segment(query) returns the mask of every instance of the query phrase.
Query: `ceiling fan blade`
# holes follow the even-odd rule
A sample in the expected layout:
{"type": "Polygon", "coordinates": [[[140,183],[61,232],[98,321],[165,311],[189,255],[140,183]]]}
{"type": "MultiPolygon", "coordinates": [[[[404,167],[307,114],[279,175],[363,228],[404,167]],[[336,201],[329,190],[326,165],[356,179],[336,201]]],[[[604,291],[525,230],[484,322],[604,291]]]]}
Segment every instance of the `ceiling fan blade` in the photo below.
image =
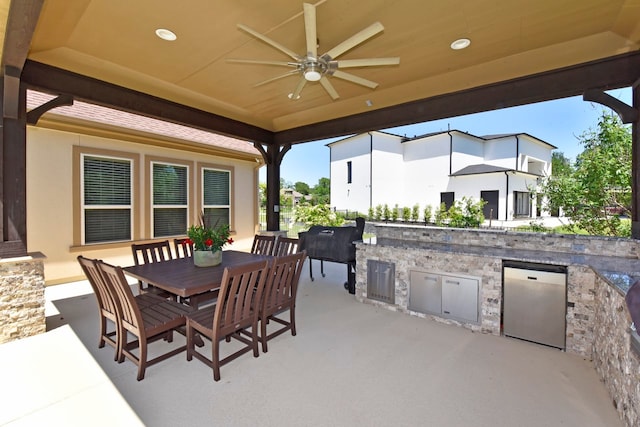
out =
{"type": "Polygon", "coordinates": [[[358,84],[374,89],[378,86],[378,83],[371,81],[349,73],[343,72],[339,70],[333,71],[333,76],[339,78],[358,84]]]}
{"type": "Polygon", "coordinates": [[[293,59],[297,61],[299,56],[296,53],[275,41],[264,35],[242,24],[237,24],[238,28],[248,33],[258,39],[291,57],[293,59]]]}
{"type": "Polygon", "coordinates": [[[317,58],[317,42],[316,19],[316,9],[314,5],[307,3],[303,3],[303,5],[305,28],[307,55],[313,58],[317,58]]]}
{"type": "Polygon", "coordinates": [[[260,82],[253,85],[253,87],[258,87],[271,82],[274,81],[293,75],[298,74],[298,70],[293,70],[281,75],[277,76],[260,82]]]}
{"type": "Polygon", "coordinates": [[[337,62],[338,68],[346,68],[359,67],[376,66],[397,65],[401,62],[399,57],[388,57],[386,58],[357,59],[345,60],[338,60],[337,62]]]}
{"type": "Polygon", "coordinates": [[[331,59],[335,58],[384,30],[383,24],[376,22],[373,24],[344,41],[326,53],[331,59]]]}
{"type": "Polygon", "coordinates": [[[339,98],[339,95],[333,86],[330,82],[329,79],[324,76],[320,79],[320,83],[327,92],[332,99],[335,100],[339,98]]]}
{"type": "Polygon", "coordinates": [[[231,63],[237,63],[252,64],[263,65],[286,66],[296,67],[297,63],[281,61],[256,60],[248,59],[227,59],[226,62],[231,63]]]}
{"type": "Polygon", "coordinates": [[[307,80],[306,80],[303,75],[300,80],[293,93],[289,95],[289,99],[295,100],[299,99],[300,95],[300,94],[302,90],[306,84],[307,80]]]}

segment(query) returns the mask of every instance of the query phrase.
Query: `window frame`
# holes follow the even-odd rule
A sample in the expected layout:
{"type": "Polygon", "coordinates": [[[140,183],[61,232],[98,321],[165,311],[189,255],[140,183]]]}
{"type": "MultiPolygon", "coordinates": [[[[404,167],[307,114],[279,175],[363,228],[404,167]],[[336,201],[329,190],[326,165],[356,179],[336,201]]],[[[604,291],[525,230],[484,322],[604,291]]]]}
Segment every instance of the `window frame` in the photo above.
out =
{"type": "Polygon", "coordinates": [[[230,230],[235,230],[234,219],[234,212],[235,176],[234,178],[235,169],[233,166],[205,163],[197,163],[197,192],[198,196],[197,203],[197,213],[204,212],[204,209],[209,208],[229,208],[229,224],[230,230]],[[204,195],[205,195],[204,183],[205,185],[204,175],[206,170],[213,170],[229,173],[229,205],[205,205],[204,195]]]}
{"type": "Polygon", "coordinates": [[[186,228],[191,224],[193,208],[193,162],[152,156],[145,156],[146,173],[145,192],[145,204],[147,213],[146,236],[151,239],[167,239],[171,237],[178,237],[186,235],[186,228]],[[160,164],[186,168],[186,183],[187,187],[186,190],[187,200],[185,205],[155,205],[153,192],[154,164],[160,164]],[[157,236],[155,232],[154,223],[154,217],[155,209],[159,207],[186,207],[186,225],[185,230],[179,234],[168,236],[157,236]]]}
{"type": "Polygon", "coordinates": [[[513,191],[514,196],[513,200],[514,206],[514,217],[525,217],[523,218],[531,217],[532,208],[531,197],[530,198],[531,193],[529,192],[513,191]],[[522,213],[520,210],[520,202],[526,205],[526,213],[522,213]],[[523,198],[523,201],[518,199],[523,198]]]}
{"type": "Polygon", "coordinates": [[[139,178],[140,174],[140,154],[126,152],[74,145],[72,149],[73,164],[72,169],[73,191],[73,235],[71,247],[89,247],[120,246],[124,243],[127,244],[139,238],[140,198],[139,178]],[[131,169],[130,182],[131,197],[129,206],[131,218],[130,240],[119,240],[91,243],[85,243],[85,227],[84,180],[84,157],[100,157],[108,159],[129,161],[131,169]]]}

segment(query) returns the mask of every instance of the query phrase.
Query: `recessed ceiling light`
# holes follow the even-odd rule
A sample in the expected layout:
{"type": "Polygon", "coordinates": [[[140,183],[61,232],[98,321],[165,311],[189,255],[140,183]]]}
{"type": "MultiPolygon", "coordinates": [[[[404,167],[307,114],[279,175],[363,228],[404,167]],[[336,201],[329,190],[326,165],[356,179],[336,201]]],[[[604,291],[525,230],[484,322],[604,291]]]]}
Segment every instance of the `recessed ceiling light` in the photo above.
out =
{"type": "Polygon", "coordinates": [[[176,40],[177,38],[176,34],[171,31],[167,29],[161,28],[155,30],[156,35],[163,40],[172,41],[176,40]]]}
{"type": "Polygon", "coordinates": [[[460,50],[468,47],[471,43],[470,39],[464,38],[460,38],[462,39],[458,39],[451,43],[450,47],[454,50],[460,50]]]}
{"type": "Polygon", "coordinates": [[[365,103],[368,107],[371,107],[373,104],[371,100],[366,100],[365,103]]]}
{"type": "MultiPolygon", "coordinates": [[[[294,99],[293,97],[293,93],[289,93],[288,96],[289,99],[294,99]]],[[[298,95],[295,99],[295,100],[300,99],[300,95],[298,95]]]]}

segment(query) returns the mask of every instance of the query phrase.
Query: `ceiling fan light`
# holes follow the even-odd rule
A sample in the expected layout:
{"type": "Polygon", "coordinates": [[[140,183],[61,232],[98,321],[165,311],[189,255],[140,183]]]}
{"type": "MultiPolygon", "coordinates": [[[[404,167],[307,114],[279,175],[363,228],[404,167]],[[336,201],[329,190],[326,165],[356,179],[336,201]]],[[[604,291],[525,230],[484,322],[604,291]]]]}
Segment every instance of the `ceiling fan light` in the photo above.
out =
{"type": "Polygon", "coordinates": [[[452,50],[459,50],[467,48],[471,43],[470,39],[464,38],[463,38],[453,41],[450,46],[452,50]]]}
{"type": "Polygon", "coordinates": [[[305,71],[304,76],[307,81],[311,81],[315,82],[320,80],[322,76],[321,73],[315,70],[309,70],[305,71]]]}

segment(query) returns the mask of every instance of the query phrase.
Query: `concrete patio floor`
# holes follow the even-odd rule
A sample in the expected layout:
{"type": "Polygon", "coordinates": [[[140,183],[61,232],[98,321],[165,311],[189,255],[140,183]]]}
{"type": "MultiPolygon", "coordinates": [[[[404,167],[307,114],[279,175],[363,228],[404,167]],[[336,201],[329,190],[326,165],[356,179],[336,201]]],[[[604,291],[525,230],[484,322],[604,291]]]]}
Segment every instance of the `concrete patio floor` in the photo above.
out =
{"type": "MultiPolygon", "coordinates": [[[[133,425],[166,426],[566,426],[622,426],[606,390],[588,360],[537,344],[483,334],[359,303],[342,288],[346,273],[344,264],[325,263],[326,278],[319,277],[319,267],[312,283],[305,265],[298,296],[297,313],[298,336],[284,334],[269,342],[269,352],[256,359],[247,354],[221,368],[221,382],[213,382],[212,370],[197,360],[187,362],[184,353],[147,369],[145,380],[136,382],[136,368],[131,362],[115,363],[112,347],[97,348],[98,322],[96,301],[86,281],[46,288],[48,333],[0,345],[0,364],[3,380],[0,425],[21,426],[128,426],[133,425]]],[[[185,338],[178,334],[173,345],[181,345],[185,338]]],[[[160,342],[153,344],[152,349],[172,344],[160,342]]]]}

